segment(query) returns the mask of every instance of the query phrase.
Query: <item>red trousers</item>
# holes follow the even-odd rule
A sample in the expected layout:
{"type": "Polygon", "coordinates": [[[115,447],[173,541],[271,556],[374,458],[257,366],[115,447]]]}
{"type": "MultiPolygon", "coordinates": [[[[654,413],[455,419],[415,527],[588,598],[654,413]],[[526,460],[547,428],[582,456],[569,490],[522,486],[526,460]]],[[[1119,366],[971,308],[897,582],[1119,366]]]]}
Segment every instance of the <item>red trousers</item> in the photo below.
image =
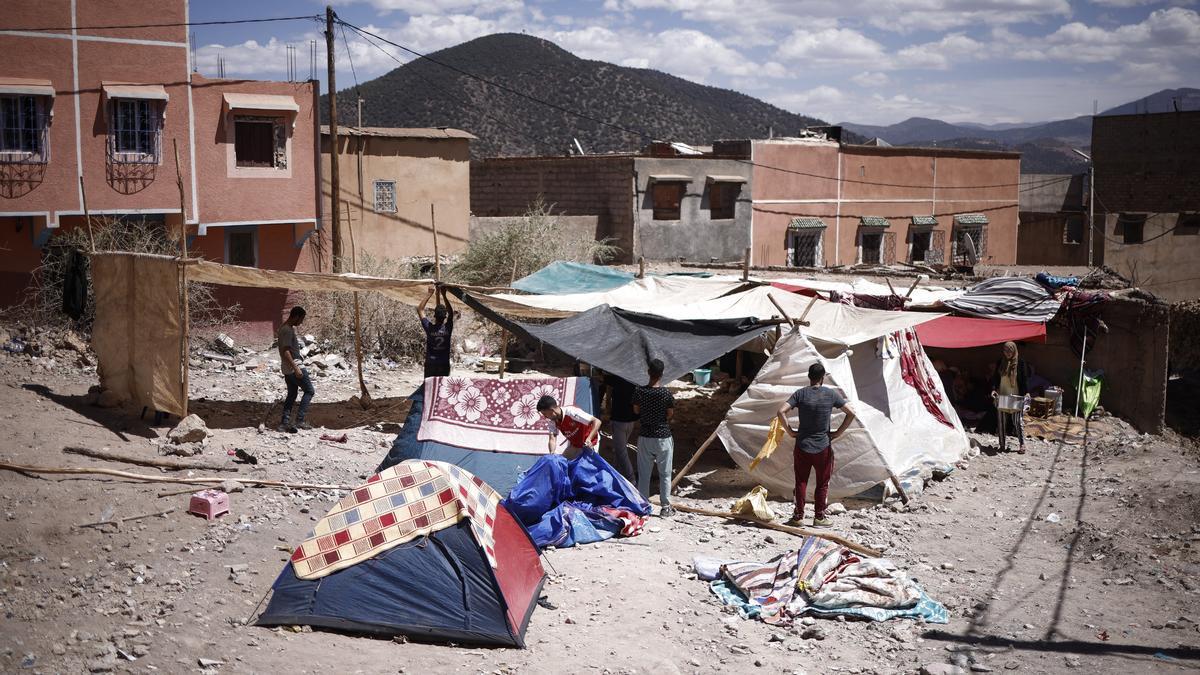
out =
{"type": "Polygon", "coordinates": [[[808,453],[797,447],[794,451],[794,466],[796,486],[795,493],[795,517],[799,518],[803,516],[810,471],[815,471],[817,482],[814,495],[815,509],[815,517],[820,519],[825,517],[829,484],[834,468],[834,455],[831,446],[819,453],[808,453]]]}

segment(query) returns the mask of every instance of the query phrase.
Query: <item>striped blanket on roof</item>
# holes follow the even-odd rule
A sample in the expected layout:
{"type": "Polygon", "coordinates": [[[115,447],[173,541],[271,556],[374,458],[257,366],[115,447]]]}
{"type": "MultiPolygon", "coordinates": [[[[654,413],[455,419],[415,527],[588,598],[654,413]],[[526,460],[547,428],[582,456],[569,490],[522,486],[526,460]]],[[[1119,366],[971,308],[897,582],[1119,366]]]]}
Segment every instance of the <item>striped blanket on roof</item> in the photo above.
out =
{"type": "Polygon", "coordinates": [[[943,301],[945,306],[963,314],[985,318],[1043,322],[1049,322],[1059,311],[1062,302],[1035,280],[1027,277],[999,277],[982,281],[968,289],[965,293],[957,298],[943,301]]]}
{"type": "Polygon", "coordinates": [[[735,562],[722,566],[722,573],[750,602],[760,608],[760,618],[768,624],[789,625],[793,617],[799,615],[807,604],[800,592],[815,592],[834,576],[839,568],[846,564],[859,561],[852,552],[829,540],[811,536],[806,538],[800,548],[778,556],[765,563],[753,562],[735,562]]]}

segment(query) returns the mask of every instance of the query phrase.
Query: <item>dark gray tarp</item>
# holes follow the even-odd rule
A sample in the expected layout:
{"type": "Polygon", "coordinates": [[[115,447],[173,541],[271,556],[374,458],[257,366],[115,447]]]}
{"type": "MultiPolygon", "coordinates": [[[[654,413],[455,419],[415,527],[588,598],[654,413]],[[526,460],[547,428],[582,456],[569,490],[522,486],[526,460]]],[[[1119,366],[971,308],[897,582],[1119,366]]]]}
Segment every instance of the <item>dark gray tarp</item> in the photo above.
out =
{"type": "Polygon", "coordinates": [[[452,289],[468,306],[514,334],[550,346],[567,355],[635,383],[647,383],[647,362],[657,357],[665,364],[663,382],[670,381],[735,349],[772,328],[774,324],[762,324],[753,319],[678,320],[628,311],[603,305],[548,324],[520,322],[504,317],[470,294],[457,289],[452,289]]]}

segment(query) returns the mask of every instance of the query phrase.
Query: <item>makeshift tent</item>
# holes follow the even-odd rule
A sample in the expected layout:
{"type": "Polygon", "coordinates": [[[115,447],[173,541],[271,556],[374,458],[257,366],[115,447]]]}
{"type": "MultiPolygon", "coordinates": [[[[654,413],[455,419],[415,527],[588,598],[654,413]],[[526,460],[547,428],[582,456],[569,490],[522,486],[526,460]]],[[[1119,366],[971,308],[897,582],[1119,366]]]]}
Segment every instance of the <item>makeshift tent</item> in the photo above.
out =
{"type": "Polygon", "coordinates": [[[731,319],[735,317],[749,317],[762,320],[781,315],[776,303],[793,319],[799,319],[803,316],[808,325],[802,328],[804,333],[814,339],[847,345],[851,345],[931,321],[943,315],[929,312],[894,312],[855,307],[797,295],[780,291],[767,286],[757,286],[741,292],[706,301],[672,306],[663,306],[652,310],[654,314],[677,320],[710,319],[731,319]]]}
{"type": "Polygon", "coordinates": [[[961,313],[982,318],[1045,322],[1054,318],[1061,306],[1061,300],[1034,279],[1026,277],[999,277],[984,280],[971,287],[960,297],[944,301],[943,305],[961,313]]]}
{"type": "Polygon", "coordinates": [[[747,319],[675,320],[653,315],[631,312],[602,305],[549,324],[535,324],[508,319],[471,294],[462,293],[461,297],[467,305],[508,330],[525,338],[549,345],[563,353],[634,383],[647,383],[648,362],[657,357],[665,364],[663,380],[670,381],[725,354],[754,339],[772,327],[747,319]]]}
{"type": "Polygon", "coordinates": [[[569,460],[560,455],[545,455],[528,471],[511,491],[504,504],[527,527],[534,542],[541,548],[552,546],[561,548],[603,540],[622,534],[629,536],[640,532],[644,519],[651,511],[650,503],[640,495],[635,487],[592,449],[584,449],[575,459],[569,460]]]}
{"type": "Polygon", "coordinates": [[[1023,341],[1044,343],[1046,338],[1046,324],[1038,322],[946,316],[942,316],[934,320],[917,326],[916,330],[922,344],[927,347],[952,348],[967,348],[999,344],[1009,341],[1023,341]]]}
{"type": "MultiPolygon", "coordinates": [[[[529,293],[552,295],[603,292],[613,290],[634,281],[637,277],[632,273],[612,267],[577,262],[555,261],[535,272],[513,283],[512,288],[529,293]]],[[[705,272],[671,272],[664,274],[654,274],[650,276],[679,276],[695,278],[710,278],[713,274],[705,272]]]]}
{"type": "Polygon", "coordinates": [[[507,494],[525,471],[548,452],[546,437],[550,430],[549,423],[536,412],[536,399],[545,392],[590,413],[594,411],[589,378],[543,378],[473,379],[449,377],[429,379],[410,396],[411,406],[403,427],[377,471],[382,471],[405,460],[417,459],[441,461],[463,468],[485,481],[501,494],[507,494]],[[470,410],[480,410],[480,416],[472,420],[465,419],[470,410]],[[453,408],[462,405],[463,415],[455,416],[453,408]],[[563,398],[563,392],[570,392],[569,397],[563,398]],[[493,414],[500,416],[493,421],[493,414]]]}
{"type": "MultiPolygon", "coordinates": [[[[826,384],[841,393],[858,418],[833,446],[836,459],[830,490],[831,500],[854,496],[894,478],[899,479],[924,464],[947,464],[960,460],[970,445],[924,350],[903,331],[874,341],[855,345],[852,351],[827,343],[815,343],[798,330],[785,333],[747,391],[737,399],[718,428],[718,436],[735,462],[774,494],[790,498],[795,486],[791,447],[781,447],[750,471],[749,466],[765,443],[770,423],[780,405],[798,388],[808,385],[807,368],[820,361],[827,370],[826,384]],[[906,382],[906,374],[916,385],[906,382]]],[[[835,410],[832,426],[840,424],[841,414],[835,410]]]]}
{"type": "Polygon", "coordinates": [[[350,493],[317,524],[312,537],[301,544],[272,587],[272,599],[256,624],[266,626],[305,625],[388,636],[403,635],[425,639],[524,647],[525,632],[545,576],[536,548],[526,531],[488,486],[464,470],[439,462],[410,461],[380,473],[350,493]]]}
{"type": "Polygon", "coordinates": [[[651,277],[633,281],[610,291],[556,295],[522,295],[500,293],[485,297],[488,306],[509,315],[524,318],[561,318],[603,305],[635,311],[652,313],[655,307],[693,302],[715,298],[747,288],[755,284],[727,278],[696,278],[684,276],[651,277]]]}
{"type": "MultiPolygon", "coordinates": [[[[818,292],[827,294],[832,290],[844,295],[879,297],[890,296],[893,292],[902,296],[908,293],[908,286],[889,286],[859,278],[849,282],[809,279],[790,278],[771,280],[769,284],[779,289],[810,296],[818,292]]],[[[964,291],[924,285],[920,284],[913,290],[905,306],[909,309],[933,309],[938,307],[941,302],[959,297],[964,291]]]]}

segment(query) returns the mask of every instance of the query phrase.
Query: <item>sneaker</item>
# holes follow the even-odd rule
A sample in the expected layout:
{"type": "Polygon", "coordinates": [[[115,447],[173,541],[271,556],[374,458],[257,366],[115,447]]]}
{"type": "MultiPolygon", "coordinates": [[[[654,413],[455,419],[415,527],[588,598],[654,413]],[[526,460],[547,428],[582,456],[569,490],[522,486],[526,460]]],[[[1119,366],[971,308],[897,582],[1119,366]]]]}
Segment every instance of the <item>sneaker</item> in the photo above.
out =
{"type": "Polygon", "coordinates": [[[812,525],[815,527],[828,527],[832,525],[832,521],[827,518],[814,518],[812,525]]]}
{"type": "Polygon", "coordinates": [[[666,518],[670,518],[675,514],[675,510],[670,506],[663,506],[660,510],[659,517],[666,518]]]}
{"type": "Polygon", "coordinates": [[[799,527],[803,525],[801,518],[798,516],[794,516],[783,523],[785,526],[792,527],[799,527]]]}
{"type": "Polygon", "coordinates": [[[305,421],[299,421],[295,426],[296,429],[306,431],[311,430],[315,427],[305,421]]]}
{"type": "Polygon", "coordinates": [[[277,431],[287,433],[297,433],[298,429],[295,427],[285,423],[281,423],[277,428],[277,431]]]}

